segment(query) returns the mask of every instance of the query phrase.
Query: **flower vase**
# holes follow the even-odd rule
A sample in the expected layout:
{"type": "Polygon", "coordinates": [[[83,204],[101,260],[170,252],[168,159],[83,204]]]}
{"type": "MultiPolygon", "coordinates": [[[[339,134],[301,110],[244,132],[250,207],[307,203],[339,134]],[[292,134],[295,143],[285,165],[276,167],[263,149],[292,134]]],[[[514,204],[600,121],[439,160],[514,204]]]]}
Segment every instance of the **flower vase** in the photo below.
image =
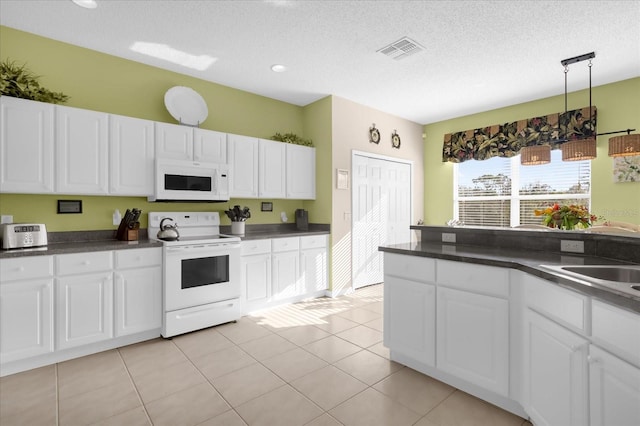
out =
{"type": "Polygon", "coordinates": [[[232,222],[231,223],[231,234],[243,236],[245,233],[245,222],[243,221],[234,221],[232,222]]]}

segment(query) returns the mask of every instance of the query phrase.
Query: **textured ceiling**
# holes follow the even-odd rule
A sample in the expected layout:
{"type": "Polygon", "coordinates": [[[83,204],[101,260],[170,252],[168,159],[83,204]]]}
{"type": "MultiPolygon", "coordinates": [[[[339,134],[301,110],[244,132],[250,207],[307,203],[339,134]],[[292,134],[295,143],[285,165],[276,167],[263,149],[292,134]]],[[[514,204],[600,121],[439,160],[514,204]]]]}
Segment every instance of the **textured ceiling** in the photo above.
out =
{"type": "MultiPolygon", "coordinates": [[[[82,9],[69,0],[0,0],[0,24],[7,26],[302,106],[331,94],[423,124],[564,93],[564,75],[560,60],[593,51],[593,86],[640,76],[640,1],[280,1],[127,1],[99,0],[95,10],[82,9]],[[138,53],[129,48],[136,42],[159,43],[196,55],[209,55],[218,59],[207,70],[198,71],[138,53]],[[400,60],[394,60],[376,51],[406,36],[419,43],[425,50],[400,60]],[[269,67],[277,63],[287,65],[288,73],[273,73],[269,67]]],[[[569,67],[569,92],[588,87],[588,67],[584,61],[569,67]]]]}

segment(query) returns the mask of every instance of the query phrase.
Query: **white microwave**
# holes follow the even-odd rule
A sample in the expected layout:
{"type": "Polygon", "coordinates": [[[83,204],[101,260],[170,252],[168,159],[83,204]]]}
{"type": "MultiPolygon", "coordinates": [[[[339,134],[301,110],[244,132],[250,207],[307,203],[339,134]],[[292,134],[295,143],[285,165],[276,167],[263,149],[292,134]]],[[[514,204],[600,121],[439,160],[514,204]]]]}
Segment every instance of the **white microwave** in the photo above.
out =
{"type": "Polygon", "coordinates": [[[229,200],[229,172],[228,165],[224,164],[197,162],[176,160],[156,159],[155,190],[153,197],[148,197],[149,201],[164,202],[220,202],[229,200]]]}

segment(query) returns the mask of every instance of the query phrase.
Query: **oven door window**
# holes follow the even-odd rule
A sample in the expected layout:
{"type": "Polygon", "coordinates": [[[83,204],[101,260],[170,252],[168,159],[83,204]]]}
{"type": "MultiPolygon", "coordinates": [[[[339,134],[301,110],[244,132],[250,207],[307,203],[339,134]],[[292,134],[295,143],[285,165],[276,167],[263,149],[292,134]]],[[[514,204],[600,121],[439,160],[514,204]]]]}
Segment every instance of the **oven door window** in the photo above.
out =
{"type": "Polygon", "coordinates": [[[183,289],[229,282],[229,255],[217,256],[182,260],[182,274],[181,287],[183,289]]]}
{"type": "Polygon", "coordinates": [[[164,184],[166,190],[193,191],[205,191],[210,192],[212,188],[212,178],[209,176],[190,176],[186,175],[164,174],[165,181],[164,184]]]}

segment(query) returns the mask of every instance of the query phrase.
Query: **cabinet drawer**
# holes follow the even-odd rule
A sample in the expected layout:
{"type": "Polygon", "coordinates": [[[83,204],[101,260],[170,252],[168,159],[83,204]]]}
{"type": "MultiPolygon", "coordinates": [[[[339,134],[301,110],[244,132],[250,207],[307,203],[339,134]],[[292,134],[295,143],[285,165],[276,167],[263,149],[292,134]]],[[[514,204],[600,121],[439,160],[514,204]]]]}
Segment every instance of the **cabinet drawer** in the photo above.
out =
{"type": "Polygon", "coordinates": [[[417,256],[403,255],[388,252],[384,254],[384,274],[398,277],[420,282],[435,282],[435,261],[434,259],[417,256]]]}
{"type": "Polygon", "coordinates": [[[315,236],[306,236],[300,237],[300,248],[303,249],[311,248],[326,247],[327,245],[327,235],[317,235],[315,236]]]}
{"type": "Polygon", "coordinates": [[[241,255],[267,254],[271,252],[271,239],[265,239],[263,240],[256,240],[242,241],[241,246],[241,255]]]}
{"type": "Polygon", "coordinates": [[[461,289],[503,297],[509,297],[509,272],[507,268],[502,268],[468,263],[443,260],[437,260],[437,283],[461,289]]]}
{"type": "Polygon", "coordinates": [[[624,358],[637,365],[640,366],[640,315],[620,309],[597,300],[592,300],[592,334],[594,341],[604,347],[608,348],[617,355],[624,358]]]}
{"type": "Polygon", "coordinates": [[[112,269],[112,252],[109,251],[105,252],[93,252],[64,255],[56,255],[56,270],[58,275],[66,275],[79,274],[93,272],[104,271],[112,269]]]}
{"type": "Polygon", "coordinates": [[[589,300],[587,297],[560,287],[542,279],[526,274],[522,274],[522,278],[524,286],[526,304],[533,309],[553,319],[559,320],[572,327],[577,331],[586,334],[588,333],[587,316],[587,312],[589,300]]]}
{"type": "Polygon", "coordinates": [[[160,265],[162,264],[162,248],[149,248],[145,249],[118,250],[114,252],[115,256],[115,265],[116,269],[133,268],[160,265]]]}
{"type": "Polygon", "coordinates": [[[285,238],[277,238],[272,240],[272,252],[282,252],[289,251],[298,250],[300,245],[300,237],[287,237],[285,238]]]}
{"type": "Polygon", "coordinates": [[[48,277],[53,276],[53,256],[34,256],[32,257],[25,257],[9,259],[4,259],[0,260],[0,274],[2,278],[2,281],[9,281],[36,278],[48,277]]]}

